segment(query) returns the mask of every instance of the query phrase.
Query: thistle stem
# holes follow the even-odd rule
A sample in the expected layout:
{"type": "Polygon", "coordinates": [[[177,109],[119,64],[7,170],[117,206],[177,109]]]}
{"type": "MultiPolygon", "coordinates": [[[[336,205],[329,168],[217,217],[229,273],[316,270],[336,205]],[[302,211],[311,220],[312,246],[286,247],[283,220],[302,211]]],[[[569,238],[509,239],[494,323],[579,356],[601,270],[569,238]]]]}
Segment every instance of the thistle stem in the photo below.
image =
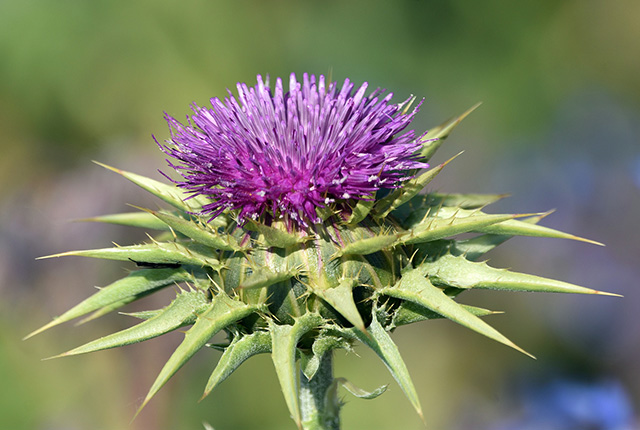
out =
{"type": "Polygon", "coordinates": [[[302,428],[305,430],[340,430],[340,421],[339,414],[341,406],[336,395],[336,387],[333,381],[333,355],[331,351],[324,354],[320,360],[319,369],[310,381],[301,370],[300,375],[300,383],[299,396],[302,418],[302,428]]]}

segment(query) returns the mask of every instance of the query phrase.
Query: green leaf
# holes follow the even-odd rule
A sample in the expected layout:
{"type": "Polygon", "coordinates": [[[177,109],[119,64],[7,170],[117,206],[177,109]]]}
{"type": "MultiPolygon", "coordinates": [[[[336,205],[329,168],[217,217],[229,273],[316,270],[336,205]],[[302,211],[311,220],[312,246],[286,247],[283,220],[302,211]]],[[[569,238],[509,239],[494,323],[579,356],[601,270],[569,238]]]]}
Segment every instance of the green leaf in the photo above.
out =
{"type": "Polygon", "coordinates": [[[335,378],[329,390],[336,391],[339,384],[344,388],[350,393],[356,397],[363,399],[375,399],[386,391],[388,385],[384,385],[370,392],[364,390],[356,386],[349,381],[345,378],[339,377],[341,378],[335,378]]]}
{"type": "Polygon", "coordinates": [[[43,257],[41,259],[68,256],[78,256],[116,260],[123,261],[132,261],[140,263],[163,264],[182,264],[202,266],[208,266],[214,269],[222,268],[212,249],[206,246],[195,243],[185,242],[154,242],[149,244],[146,244],[87,250],[70,251],[43,257]]]}
{"type": "Polygon", "coordinates": [[[137,343],[156,337],[174,330],[184,325],[193,324],[197,314],[203,311],[209,303],[205,293],[199,290],[180,293],[172,303],[151,318],[129,328],[93,341],[52,358],[76,355],[137,343]]]}
{"type": "Polygon", "coordinates": [[[73,319],[104,308],[117,309],[109,307],[114,304],[124,305],[160,288],[183,282],[190,282],[194,283],[201,277],[207,278],[203,272],[192,272],[182,268],[176,269],[144,269],[133,272],[126,277],[115,282],[101,289],[97,292],[60,316],[55,318],[51,322],[29,334],[24,339],[29,338],[50,328],[73,319]]]}
{"type": "Polygon", "coordinates": [[[164,309],[156,309],[152,310],[133,312],[121,312],[118,314],[128,316],[138,319],[143,320],[147,320],[156,316],[161,313],[164,309]]]}
{"type": "Polygon", "coordinates": [[[329,333],[322,333],[316,337],[312,346],[312,354],[301,354],[301,367],[302,371],[308,380],[311,380],[315,375],[320,365],[320,359],[327,353],[335,349],[344,349],[348,351],[352,350],[350,342],[343,337],[330,335],[329,333]]]}
{"type": "Polygon", "coordinates": [[[324,206],[326,207],[316,207],[316,213],[318,216],[322,221],[326,221],[330,217],[336,215],[336,213],[334,209],[329,206],[324,206]]]}
{"type": "Polygon", "coordinates": [[[166,382],[200,349],[204,346],[208,340],[221,330],[254,312],[256,308],[230,298],[223,292],[213,297],[212,302],[208,308],[198,316],[193,326],[186,332],[184,340],[176,349],[162,369],[137,412],[136,416],[166,382]]]}
{"type": "Polygon", "coordinates": [[[460,153],[445,162],[410,180],[404,183],[402,187],[395,190],[383,198],[377,201],[374,209],[376,213],[375,217],[380,218],[384,218],[390,213],[402,205],[408,202],[413,198],[421,191],[441,172],[443,168],[461,153],[460,153]]]}
{"type": "Polygon", "coordinates": [[[397,234],[391,234],[389,235],[381,234],[376,236],[356,240],[347,244],[343,247],[339,248],[333,257],[336,258],[345,255],[366,255],[374,253],[391,246],[398,241],[399,235],[397,234]]]}
{"type": "Polygon", "coordinates": [[[285,400],[291,415],[296,424],[301,428],[301,414],[298,395],[298,383],[295,359],[296,355],[297,344],[301,337],[308,332],[318,327],[323,323],[323,319],[320,315],[312,313],[308,313],[296,319],[294,325],[278,325],[272,319],[270,322],[270,330],[272,337],[272,358],[285,400]]]}
{"type": "Polygon", "coordinates": [[[422,140],[422,148],[420,151],[420,156],[424,159],[428,161],[455,127],[465,118],[476,109],[480,106],[481,103],[477,103],[458,117],[454,117],[446,121],[440,125],[431,129],[422,140]]]}
{"type": "Polygon", "coordinates": [[[467,289],[476,288],[515,291],[524,291],[566,293],[614,295],[552,279],[490,267],[484,262],[473,262],[468,260],[463,256],[456,256],[448,254],[433,262],[426,262],[420,265],[419,269],[422,273],[426,273],[435,285],[448,286],[467,289]]]}
{"type": "MultiPolygon", "coordinates": [[[[508,220],[492,225],[481,227],[474,231],[482,233],[517,236],[515,235],[524,236],[542,237],[577,240],[602,246],[601,243],[535,224],[541,219],[550,214],[550,212],[541,214],[536,215],[533,220],[508,220]]],[[[473,217],[484,216],[485,214],[478,210],[468,210],[444,207],[439,210],[435,216],[445,218],[455,215],[459,217],[473,217]]]]}
{"type": "Polygon", "coordinates": [[[486,226],[512,219],[518,216],[526,216],[524,215],[513,215],[509,214],[503,215],[482,215],[471,217],[458,217],[455,214],[448,218],[426,218],[419,224],[398,240],[398,244],[409,244],[426,242],[472,231],[476,231],[486,226]]]}
{"type": "Polygon", "coordinates": [[[355,207],[352,212],[347,221],[347,224],[351,225],[355,225],[365,219],[373,207],[376,202],[372,196],[371,200],[358,200],[355,207]]]}
{"type": "Polygon", "coordinates": [[[522,236],[541,237],[565,239],[580,241],[601,246],[605,246],[602,243],[546,227],[529,223],[525,221],[513,220],[509,220],[493,226],[488,226],[481,229],[480,231],[484,233],[497,234],[501,235],[522,236]]]}
{"type": "Polygon", "coordinates": [[[263,245],[270,247],[285,248],[299,243],[303,243],[311,238],[307,236],[300,236],[293,232],[288,232],[283,225],[269,226],[266,225],[254,220],[248,219],[245,225],[246,228],[250,230],[259,232],[262,236],[263,245]]]}
{"type": "Polygon", "coordinates": [[[512,237],[508,235],[497,235],[485,234],[469,239],[456,241],[451,248],[451,253],[455,255],[464,255],[468,260],[475,261],[480,257],[512,237]]]}
{"type": "Polygon", "coordinates": [[[285,281],[295,276],[299,273],[299,269],[285,269],[276,271],[272,271],[265,266],[255,268],[252,274],[240,282],[239,289],[254,289],[267,287],[277,283],[285,281]]]}
{"type": "Polygon", "coordinates": [[[175,216],[167,213],[140,208],[156,217],[171,228],[200,243],[215,249],[231,251],[242,251],[243,249],[238,244],[236,240],[233,236],[223,233],[222,234],[208,227],[208,224],[203,224],[193,219],[188,220],[184,218],[175,216]]]}
{"type": "Polygon", "coordinates": [[[405,229],[410,229],[421,222],[425,217],[432,216],[436,216],[441,207],[453,207],[463,209],[476,209],[484,207],[506,196],[505,194],[451,194],[429,193],[424,195],[418,195],[412,198],[407,204],[402,206],[393,212],[394,217],[399,220],[405,229]]]}
{"type": "Polygon", "coordinates": [[[83,318],[74,324],[77,326],[84,324],[99,318],[112,312],[123,307],[132,302],[146,295],[146,294],[136,296],[130,296],[124,299],[110,304],[95,311],[89,315],[83,318]]]}
{"type": "Polygon", "coordinates": [[[251,357],[258,354],[271,352],[272,348],[272,342],[271,335],[267,332],[255,332],[249,335],[240,335],[234,338],[230,345],[226,348],[209,379],[207,383],[201,400],[208,395],[221,383],[225,380],[245,361],[251,357]]]}
{"type": "MultiPolygon", "coordinates": [[[[438,257],[447,253],[447,251],[454,255],[464,255],[468,260],[475,261],[483,255],[514,236],[508,235],[483,234],[472,238],[461,240],[452,240],[446,241],[450,244],[445,252],[440,252],[435,255],[431,253],[434,257],[438,257]]],[[[526,218],[521,222],[535,224],[541,220],[545,214],[526,218]]],[[[433,261],[433,257],[428,260],[433,261]]]]}
{"type": "Polygon", "coordinates": [[[484,207],[508,196],[507,194],[481,194],[467,193],[463,194],[459,193],[449,193],[445,194],[437,193],[430,193],[426,195],[428,204],[432,206],[458,207],[464,209],[476,209],[484,207]]]}
{"type": "MultiPolygon", "coordinates": [[[[409,301],[403,301],[394,313],[391,326],[393,327],[397,327],[430,319],[439,319],[444,318],[442,315],[420,304],[409,301]]],[[[482,308],[465,305],[461,305],[466,311],[476,316],[480,317],[502,313],[482,308]]]]}
{"type": "Polygon", "coordinates": [[[359,283],[357,279],[347,278],[341,280],[337,286],[330,288],[319,288],[312,283],[309,286],[316,295],[320,297],[328,303],[353,325],[361,330],[365,331],[365,325],[355,303],[353,296],[353,290],[359,283]]]}
{"type": "Polygon", "coordinates": [[[77,220],[77,221],[88,222],[99,222],[141,228],[157,230],[169,230],[169,227],[150,213],[142,212],[131,212],[129,213],[124,213],[105,215],[77,220]]]}
{"type": "Polygon", "coordinates": [[[392,340],[390,336],[383,328],[377,320],[374,312],[374,317],[366,332],[363,332],[355,328],[351,329],[342,329],[346,332],[349,332],[374,351],[381,359],[400,386],[420,417],[424,420],[424,418],[418,396],[408,371],[396,345],[392,340]]]}
{"type": "Polygon", "coordinates": [[[527,355],[532,356],[516,345],[496,330],[449,297],[440,289],[431,284],[423,275],[424,270],[421,266],[421,269],[413,269],[403,274],[402,278],[395,286],[385,288],[379,292],[381,294],[400,299],[410,301],[432,310],[453,321],[492,339],[511,347],[527,355]]]}
{"type": "Polygon", "coordinates": [[[141,175],[115,168],[99,162],[93,161],[97,164],[107,169],[117,173],[169,204],[185,212],[190,212],[199,211],[206,202],[205,198],[198,196],[192,197],[174,185],[170,185],[141,175]]]}

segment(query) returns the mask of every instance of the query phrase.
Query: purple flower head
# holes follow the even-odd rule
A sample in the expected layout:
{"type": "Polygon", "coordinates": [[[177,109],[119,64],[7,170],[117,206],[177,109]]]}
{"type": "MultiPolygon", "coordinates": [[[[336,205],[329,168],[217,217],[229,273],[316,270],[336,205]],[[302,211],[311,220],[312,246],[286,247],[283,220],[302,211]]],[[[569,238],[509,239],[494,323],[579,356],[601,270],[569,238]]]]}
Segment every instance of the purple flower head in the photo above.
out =
{"type": "Polygon", "coordinates": [[[278,77],[273,93],[259,75],[255,88],[242,83],[237,84],[238,98],[230,92],[224,102],[217,98],[211,99],[212,108],[193,106],[194,114],[185,126],[169,115],[164,115],[171,128],[171,139],[161,149],[179,163],[168,162],[185,178],[175,183],[196,195],[207,195],[212,201],[203,207],[203,213],[216,216],[226,209],[236,210],[239,219],[266,217],[290,219],[300,224],[320,222],[316,209],[334,204],[343,209],[348,209],[348,200],[372,199],[379,188],[398,188],[410,175],[407,170],[428,167],[415,154],[421,146],[413,131],[403,132],[418,110],[419,106],[409,113],[403,111],[403,104],[389,104],[392,94],[383,95],[379,89],[366,96],[367,82],[354,91],[354,84],[347,79],[340,88],[333,81],[326,86],[324,76],[304,75],[301,84],[292,73],[287,94],[283,89],[282,80],[278,77]]]}

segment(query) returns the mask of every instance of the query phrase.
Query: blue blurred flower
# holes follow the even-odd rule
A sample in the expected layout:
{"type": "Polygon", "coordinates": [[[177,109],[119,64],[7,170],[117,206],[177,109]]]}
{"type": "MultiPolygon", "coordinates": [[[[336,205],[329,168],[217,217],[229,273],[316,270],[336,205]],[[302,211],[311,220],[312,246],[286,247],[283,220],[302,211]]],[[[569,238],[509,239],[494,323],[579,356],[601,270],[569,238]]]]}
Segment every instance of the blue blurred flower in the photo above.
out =
{"type": "Polygon", "coordinates": [[[528,385],[523,391],[519,400],[522,408],[521,414],[518,418],[506,419],[489,428],[495,430],[635,430],[633,409],[627,394],[619,382],[612,380],[603,380],[595,382],[588,382],[565,379],[557,379],[547,384],[536,386],[528,385]]]}

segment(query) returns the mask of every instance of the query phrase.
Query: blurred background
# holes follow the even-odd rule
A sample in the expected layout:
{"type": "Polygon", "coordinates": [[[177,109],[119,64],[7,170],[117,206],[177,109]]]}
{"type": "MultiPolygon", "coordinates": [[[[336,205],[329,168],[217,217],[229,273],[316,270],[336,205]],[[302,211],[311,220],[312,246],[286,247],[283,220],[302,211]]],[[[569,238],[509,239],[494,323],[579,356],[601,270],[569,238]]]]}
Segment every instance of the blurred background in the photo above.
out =
{"type": "MultiPolygon", "coordinates": [[[[205,421],[217,429],[293,429],[268,355],[251,359],[205,401],[196,402],[220,353],[204,350],[193,358],[130,425],[132,416],[172,349],[182,339],[180,334],[116,350],[59,360],[40,360],[131,324],[130,318],[113,314],[75,329],[70,323],[22,343],[21,337],[122,275],[129,265],[75,258],[35,261],[36,257],[63,251],[144,241],[141,232],[111,226],[69,222],[75,219],[128,210],[127,203],[155,208],[159,204],[133,185],[90,162],[96,160],[157,178],[165,163],[151,136],[161,141],[169,137],[163,111],[181,119],[189,114],[189,103],[207,104],[210,97],[221,97],[239,81],[254,83],[256,74],[287,77],[290,72],[326,74],[393,90],[398,102],[411,94],[427,99],[413,127],[423,131],[481,101],[485,103],[458,128],[433,160],[437,163],[465,150],[430,186],[444,192],[511,193],[490,211],[535,212],[557,209],[543,224],[606,243],[606,247],[549,239],[515,238],[491,253],[491,264],[621,294],[626,298],[473,292],[461,296],[462,302],[507,311],[488,321],[537,357],[536,361],[444,320],[403,327],[394,334],[421,397],[429,429],[636,429],[640,391],[639,218],[640,211],[640,3],[634,0],[598,1],[431,1],[427,0],[326,2],[270,1],[129,1],[29,0],[0,3],[0,278],[0,429],[202,429],[205,421]]],[[[356,355],[337,354],[336,373],[367,389],[390,383],[388,392],[371,402],[345,397],[344,429],[423,429],[423,425],[381,362],[362,346],[356,355]]],[[[166,303],[167,297],[145,303],[148,309],[166,303]]]]}

